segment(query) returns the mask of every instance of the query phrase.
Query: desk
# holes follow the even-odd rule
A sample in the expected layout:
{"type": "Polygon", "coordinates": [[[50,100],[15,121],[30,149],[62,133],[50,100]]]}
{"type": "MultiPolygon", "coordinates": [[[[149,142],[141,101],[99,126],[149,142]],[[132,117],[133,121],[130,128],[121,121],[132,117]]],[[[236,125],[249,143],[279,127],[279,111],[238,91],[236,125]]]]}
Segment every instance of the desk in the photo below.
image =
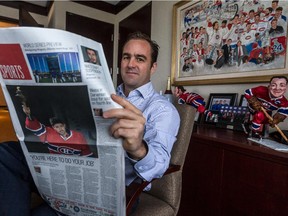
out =
{"type": "Polygon", "coordinates": [[[12,123],[9,113],[9,111],[4,107],[0,107],[0,142],[9,141],[16,141],[18,140],[15,134],[15,132],[12,123]]]}
{"type": "Polygon", "coordinates": [[[288,153],[279,152],[249,141],[244,133],[240,132],[205,126],[198,126],[193,132],[184,167],[183,168],[183,185],[182,198],[179,212],[179,216],[191,215],[196,216],[288,216],[288,153]]]}

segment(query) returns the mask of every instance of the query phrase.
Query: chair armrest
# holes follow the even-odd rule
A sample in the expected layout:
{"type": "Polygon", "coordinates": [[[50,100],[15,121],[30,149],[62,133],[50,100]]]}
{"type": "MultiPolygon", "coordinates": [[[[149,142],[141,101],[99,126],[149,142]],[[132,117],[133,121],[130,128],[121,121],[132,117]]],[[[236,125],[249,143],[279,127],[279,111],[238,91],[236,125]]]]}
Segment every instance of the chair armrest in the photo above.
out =
{"type": "MultiPolygon", "coordinates": [[[[155,180],[155,179],[150,180],[152,181],[148,181],[136,182],[137,181],[132,182],[129,186],[126,187],[126,215],[129,215],[135,202],[139,197],[142,192],[151,182],[155,180]]],[[[168,169],[166,171],[163,176],[180,170],[181,168],[181,166],[180,165],[176,165],[170,164],[168,169]]]]}

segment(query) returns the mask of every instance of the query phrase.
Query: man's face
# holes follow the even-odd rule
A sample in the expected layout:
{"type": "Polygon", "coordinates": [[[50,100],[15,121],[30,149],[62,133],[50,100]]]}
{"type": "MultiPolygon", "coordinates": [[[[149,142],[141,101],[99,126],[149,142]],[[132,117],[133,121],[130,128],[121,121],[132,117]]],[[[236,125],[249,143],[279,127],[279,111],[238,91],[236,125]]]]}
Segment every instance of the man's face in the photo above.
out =
{"type": "Polygon", "coordinates": [[[255,17],[255,21],[258,22],[260,21],[260,16],[258,15],[256,16],[255,17]]]}
{"type": "Polygon", "coordinates": [[[66,128],[65,124],[60,123],[56,123],[58,124],[55,124],[52,126],[55,131],[59,134],[63,136],[67,135],[66,134],[66,128]]]}
{"type": "Polygon", "coordinates": [[[90,62],[96,63],[97,62],[97,58],[95,52],[92,50],[87,50],[87,54],[90,60],[90,62]]]}
{"type": "Polygon", "coordinates": [[[272,8],[276,8],[278,5],[278,3],[276,2],[272,2],[272,6],[271,4],[272,8]]]}
{"type": "Polygon", "coordinates": [[[125,45],[123,49],[121,64],[121,75],[124,83],[125,89],[125,93],[128,93],[133,90],[149,82],[152,74],[155,72],[157,66],[156,62],[151,65],[151,48],[148,42],[144,40],[133,39],[133,40],[128,41],[125,45]]]}
{"type": "Polygon", "coordinates": [[[276,10],[275,13],[275,17],[279,17],[278,18],[282,15],[282,11],[280,10],[276,10]]]}
{"type": "Polygon", "coordinates": [[[271,95],[273,97],[277,98],[285,94],[287,87],[287,83],[285,79],[281,78],[274,78],[269,85],[268,88],[271,95]]]}
{"type": "Polygon", "coordinates": [[[247,24],[246,26],[247,30],[250,30],[251,28],[251,24],[247,24]]]}
{"type": "Polygon", "coordinates": [[[278,21],[274,20],[272,21],[271,22],[271,27],[275,29],[277,26],[277,22],[278,21]]]}

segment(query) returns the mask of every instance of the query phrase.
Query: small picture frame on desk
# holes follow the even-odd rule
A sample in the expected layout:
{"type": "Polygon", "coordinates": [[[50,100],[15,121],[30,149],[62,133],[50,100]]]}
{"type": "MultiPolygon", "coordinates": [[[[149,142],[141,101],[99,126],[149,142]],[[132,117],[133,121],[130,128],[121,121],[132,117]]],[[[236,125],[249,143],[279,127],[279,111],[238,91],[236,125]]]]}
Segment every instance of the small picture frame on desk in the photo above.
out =
{"type": "Polygon", "coordinates": [[[216,127],[224,128],[226,129],[230,129],[238,131],[244,131],[245,124],[247,124],[249,120],[249,116],[250,116],[248,107],[242,106],[221,106],[219,112],[218,117],[218,121],[216,125],[216,127]]]}
{"type": "Polygon", "coordinates": [[[222,106],[234,106],[237,99],[237,93],[232,93],[228,94],[224,93],[211,93],[207,104],[206,109],[210,111],[204,117],[204,123],[212,124],[216,124],[218,121],[219,113],[221,105],[222,106]]]}

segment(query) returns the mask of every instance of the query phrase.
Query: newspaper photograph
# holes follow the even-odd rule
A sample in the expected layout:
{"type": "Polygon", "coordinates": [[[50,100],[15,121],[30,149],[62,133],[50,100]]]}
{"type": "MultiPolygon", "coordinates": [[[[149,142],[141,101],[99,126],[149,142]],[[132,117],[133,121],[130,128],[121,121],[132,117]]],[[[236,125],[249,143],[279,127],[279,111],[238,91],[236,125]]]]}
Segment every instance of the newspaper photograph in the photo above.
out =
{"type": "Polygon", "coordinates": [[[110,96],[115,91],[101,44],[92,40],[63,30],[28,27],[0,28],[1,41],[0,46],[0,77],[1,85],[17,137],[20,142],[35,183],[42,198],[53,208],[59,212],[68,215],[82,216],[103,215],[125,215],[125,190],[124,153],[121,140],[113,138],[109,133],[109,127],[113,120],[102,119],[102,113],[107,110],[121,107],[113,101],[110,96]]]}

